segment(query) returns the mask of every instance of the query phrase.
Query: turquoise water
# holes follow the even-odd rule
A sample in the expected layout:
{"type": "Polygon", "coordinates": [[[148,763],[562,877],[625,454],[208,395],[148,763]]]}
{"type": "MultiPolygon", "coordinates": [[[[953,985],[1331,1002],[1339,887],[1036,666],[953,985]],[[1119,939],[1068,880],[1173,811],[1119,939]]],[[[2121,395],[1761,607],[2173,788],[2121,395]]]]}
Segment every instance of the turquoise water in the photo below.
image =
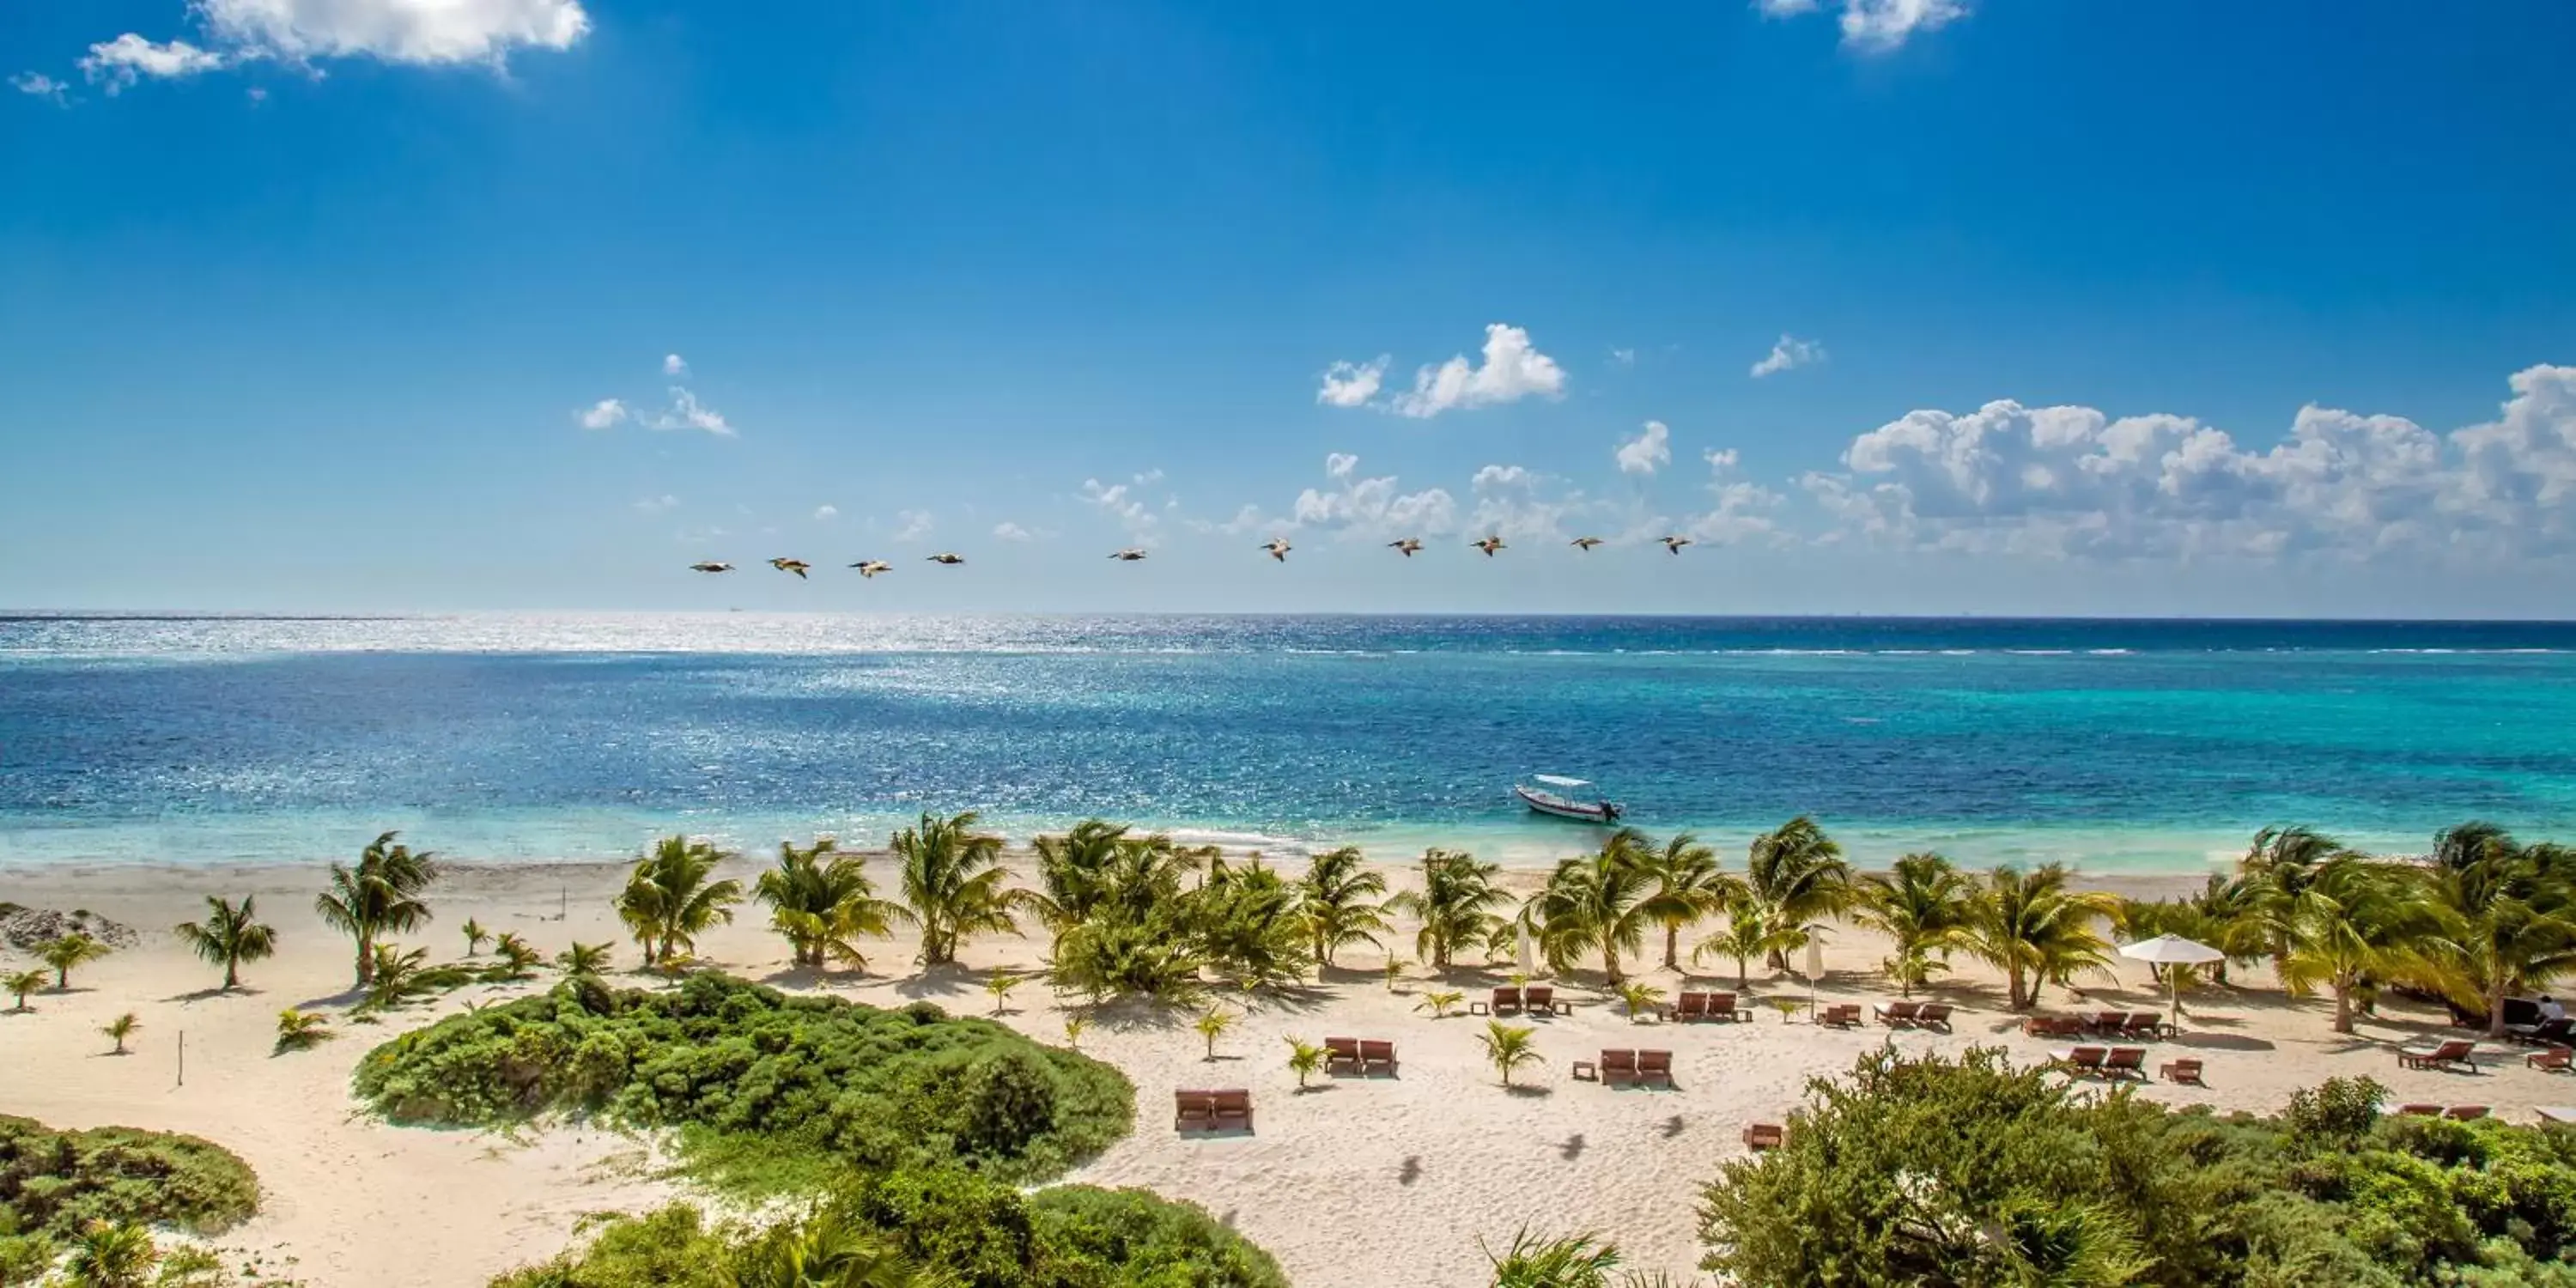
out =
{"type": "Polygon", "coordinates": [[[2271,822],[2307,822],[2388,851],[2420,850],[2434,829],[2479,816],[2536,836],[2576,834],[2576,625],[1797,619],[1399,618],[964,618],[639,616],[364,619],[0,617],[0,864],[142,859],[211,862],[338,856],[386,826],[451,855],[494,859],[611,857],[675,828],[754,846],[824,832],[871,842],[915,811],[977,808],[1014,836],[1097,814],[1278,849],[1349,840],[1391,859],[1450,843],[1514,863],[1540,863],[1588,843],[1582,826],[1531,818],[1505,796],[1515,777],[1549,771],[1597,778],[1650,831],[1694,828],[1734,853],[1755,830],[1814,811],[1866,861],[1930,846],[1971,864],[2062,857],[2099,872],[2198,872],[2271,822]]]}

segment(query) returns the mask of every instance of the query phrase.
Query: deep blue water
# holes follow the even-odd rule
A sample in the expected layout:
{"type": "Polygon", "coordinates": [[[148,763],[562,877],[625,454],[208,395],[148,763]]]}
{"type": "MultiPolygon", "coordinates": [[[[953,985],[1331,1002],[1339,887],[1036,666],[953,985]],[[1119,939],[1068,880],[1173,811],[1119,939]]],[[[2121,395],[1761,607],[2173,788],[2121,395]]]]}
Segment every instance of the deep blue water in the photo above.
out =
{"type": "Polygon", "coordinates": [[[631,851],[657,829],[686,828],[752,846],[821,831],[871,841],[911,811],[978,808],[1015,835],[1092,814],[1281,843],[1352,839],[1392,858],[1436,841],[1530,863],[1581,846],[1582,828],[1531,820],[1504,796],[1515,777],[1544,770],[1598,778],[1653,832],[1691,826],[1736,851],[1750,833],[1800,811],[1817,813],[1867,861],[1930,845],[1969,862],[2063,856],[2099,870],[2195,870],[2269,822],[2306,822],[2388,849],[2418,849],[2435,828],[2480,816],[2534,835],[2576,835],[2576,624],[1508,618],[960,618],[639,616],[355,619],[0,617],[0,864],[120,857],[208,861],[339,855],[381,827],[402,826],[423,845],[470,857],[596,857],[631,851]]]}

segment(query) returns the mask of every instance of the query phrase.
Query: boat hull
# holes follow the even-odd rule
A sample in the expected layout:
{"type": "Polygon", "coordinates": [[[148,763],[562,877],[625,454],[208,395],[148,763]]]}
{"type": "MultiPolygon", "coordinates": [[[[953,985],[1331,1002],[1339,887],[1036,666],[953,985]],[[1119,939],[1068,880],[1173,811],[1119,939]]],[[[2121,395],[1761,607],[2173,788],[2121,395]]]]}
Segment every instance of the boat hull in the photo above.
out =
{"type": "Polygon", "coordinates": [[[1515,797],[1535,813],[1584,822],[1607,824],[1615,821],[1619,815],[1619,807],[1609,802],[1589,803],[1569,801],[1540,794],[1518,785],[1512,789],[1515,797]]]}

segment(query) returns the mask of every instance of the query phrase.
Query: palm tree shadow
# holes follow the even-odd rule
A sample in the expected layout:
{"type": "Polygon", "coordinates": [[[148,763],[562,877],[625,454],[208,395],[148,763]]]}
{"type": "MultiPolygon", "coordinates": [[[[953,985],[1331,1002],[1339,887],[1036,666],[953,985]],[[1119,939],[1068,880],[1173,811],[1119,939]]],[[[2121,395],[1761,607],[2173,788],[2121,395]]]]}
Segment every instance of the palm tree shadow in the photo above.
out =
{"type": "Polygon", "coordinates": [[[982,992],[982,985],[971,973],[954,966],[927,967],[918,974],[906,977],[894,985],[894,991],[900,995],[917,1000],[950,998],[982,992]]]}
{"type": "Polygon", "coordinates": [[[1657,1128],[1663,1138],[1668,1139],[1676,1138],[1686,1130],[1686,1124],[1682,1115],[1675,1114],[1657,1128]]]}
{"type": "Polygon", "coordinates": [[[248,986],[238,986],[228,990],[219,985],[161,998],[161,1002],[187,1004],[225,996],[257,997],[261,995],[261,990],[248,986]]]}
{"type": "Polygon", "coordinates": [[[1506,1094],[1523,1098],[1544,1098],[1554,1095],[1554,1087],[1547,1085],[1515,1084],[1505,1088],[1506,1094]]]}
{"type": "Polygon", "coordinates": [[[1577,1161],[1589,1146],[1584,1134],[1577,1132],[1556,1147],[1562,1160],[1569,1162],[1577,1161]]]}
{"type": "Polygon", "coordinates": [[[1422,1157],[1418,1154],[1406,1157],[1400,1166],[1397,1178],[1400,1185],[1409,1187],[1417,1182],[1423,1173],[1422,1157]]]}
{"type": "Polygon", "coordinates": [[[307,999],[295,1004],[295,1009],[309,1010],[327,1007],[343,1007],[353,1005],[365,996],[365,988],[354,985],[338,993],[307,999]]]}

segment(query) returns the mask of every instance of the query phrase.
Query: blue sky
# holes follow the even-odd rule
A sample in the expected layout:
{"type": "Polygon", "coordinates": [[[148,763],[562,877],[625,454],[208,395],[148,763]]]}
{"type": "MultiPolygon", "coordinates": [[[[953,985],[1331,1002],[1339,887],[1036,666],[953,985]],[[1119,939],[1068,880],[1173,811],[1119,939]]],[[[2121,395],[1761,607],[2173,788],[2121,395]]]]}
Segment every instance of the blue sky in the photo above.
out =
{"type": "Polygon", "coordinates": [[[2576,580],[2576,84],[2562,74],[2576,18],[2567,4],[2107,5],[2005,0],[1798,0],[1678,5],[688,4],[619,0],[122,0],[1,10],[0,347],[10,358],[0,606],[279,609],[632,608],[1414,610],[2562,615],[2576,580]],[[814,562],[804,584],[764,566],[772,555],[814,562]],[[896,570],[867,583],[841,566],[872,556],[896,570]]]}

